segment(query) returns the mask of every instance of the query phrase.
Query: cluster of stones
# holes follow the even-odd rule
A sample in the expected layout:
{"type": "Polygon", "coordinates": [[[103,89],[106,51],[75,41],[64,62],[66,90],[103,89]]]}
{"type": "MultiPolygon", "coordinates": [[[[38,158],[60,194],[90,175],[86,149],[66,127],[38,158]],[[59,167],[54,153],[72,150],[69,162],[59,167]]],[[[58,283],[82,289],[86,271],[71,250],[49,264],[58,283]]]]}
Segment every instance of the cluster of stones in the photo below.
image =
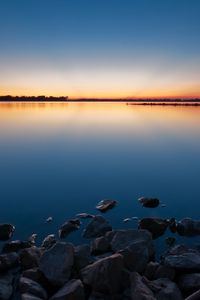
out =
{"type": "MultiPolygon", "coordinates": [[[[179,222],[173,219],[167,220],[155,218],[145,218],[139,221],[138,229],[114,230],[108,221],[102,215],[93,215],[82,213],[74,219],[69,220],[62,225],[58,233],[58,238],[53,234],[47,236],[39,247],[35,245],[35,234],[27,241],[14,240],[7,242],[12,237],[15,227],[10,224],[0,224],[0,240],[5,242],[2,247],[0,258],[0,300],[7,300],[11,299],[34,300],[116,300],[179,300],[184,299],[191,300],[200,299],[200,252],[196,249],[191,249],[181,245],[171,245],[158,261],[155,260],[156,255],[152,239],[158,238],[169,227],[172,232],[177,232],[181,235],[192,236],[200,234],[200,222],[187,218],[179,222]],[[83,232],[83,237],[89,239],[88,243],[75,246],[68,242],[63,241],[71,232],[80,228],[82,218],[90,220],[83,232]]],[[[98,203],[98,208],[102,213],[118,204],[112,201],[105,200],[98,203]]],[[[151,207],[147,200],[139,199],[145,207],[151,207]]],[[[149,198],[154,207],[158,204],[156,199],[149,198]]]]}

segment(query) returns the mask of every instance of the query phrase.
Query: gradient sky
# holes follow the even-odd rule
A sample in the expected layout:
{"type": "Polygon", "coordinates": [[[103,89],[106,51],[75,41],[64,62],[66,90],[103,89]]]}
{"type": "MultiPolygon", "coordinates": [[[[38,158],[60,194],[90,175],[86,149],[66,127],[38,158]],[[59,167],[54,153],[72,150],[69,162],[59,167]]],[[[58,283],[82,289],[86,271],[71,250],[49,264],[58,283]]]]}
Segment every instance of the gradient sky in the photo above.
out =
{"type": "Polygon", "coordinates": [[[77,0],[0,0],[0,94],[25,95],[67,95],[72,98],[83,97],[179,97],[191,97],[200,96],[200,0],[77,0]]]}

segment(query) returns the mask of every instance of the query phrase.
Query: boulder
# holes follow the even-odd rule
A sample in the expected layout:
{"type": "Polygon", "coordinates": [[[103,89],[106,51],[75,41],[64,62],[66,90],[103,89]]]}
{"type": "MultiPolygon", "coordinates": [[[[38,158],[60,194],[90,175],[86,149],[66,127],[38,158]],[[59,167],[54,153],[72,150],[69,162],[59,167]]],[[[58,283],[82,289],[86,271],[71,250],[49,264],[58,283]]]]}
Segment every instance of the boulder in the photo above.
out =
{"type": "Polygon", "coordinates": [[[49,299],[52,300],[74,300],[84,300],[85,298],[84,292],[84,288],[82,282],[78,279],[73,279],[68,282],[54,295],[49,299]]]}
{"type": "Polygon", "coordinates": [[[31,279],[25,277],[21,277],[19,281],[19,289],[22,295],[23,294],[27,294],[27,293],[40,298],[43,299],[47,299],[47,294],[43,287],[38,283],[34,281],[31,279]]]}
{"type": "Polygon", "coordinates": [[[27,293],[21,295],[21,300],[43,300],[40,298],[27,293]]]}
{"type": "Polygon", "coordinates": [[[81,224],[79,219],[72,219],[68,221],[63,224],[59,230],[59,236],[60,238],[64,238],[70,234],[70,233],[79,229],[81,224]]]}
{"type": "Polygon", "coordinates": [[[93,238],[99,237],[103,235],[107,232],[112,230],[112,228],[108,221],[104,218],[101,216],[98,215],[93,218],[92,219],[87,226],[83,233],[83,237],[88,239],[93,238]]]}
{"type": "Polygon", "coordinates": [[[17,253],[13,252],[11,253],[9,253],[0,255],[0,272],[5,271],[6,271],[11,268],[16,267],[19,263],[19,255],[18,257],[17,253]]]}
{"type": "Polygon", "coordinates": [[[157,198],[153,198],[141,197],[138,199],[139,203],[141,203],[143,207],[151,208],[155,208],[159,206],[160,202],[161,201],[157,198]]]}
{"type": "Polygon", "coordinates": [[[178,282],[178,287],[179,285],[180,289],[186,292],[194,292],[200,289],[200,273],[191,273],[189,274],[185,274],[181,275],[178,282]]]}
{"type": "Polygon", "coordinates": [[[43,279],[43,274],[41,272],[38,268],[31,268],[33,269],[29,269],[24,271],[23,270],[22,277],[25,277],[33,280],[34,281],[39,282],[37,283],[41,283],[42,280],[43,282],[44,277],[43,279]]]}
{"type": "Polygon", "coordinates": [[[15,228],[16,227],[11,224],[0,224],[0,240],[5,241],[3,240],[7,240],[11,238],[15,229],[15,228]]]}
{"type": "Polygon", "coordinates": [[[155,279],[155,274],[160,265],[159,264],[159,263],[151,261],[150,261],[147,265],[144,272],[144,276],[148,279],[151,280],[155,279]]]}
{"type": "Polygon", "coordinates": [[[110,251],[111,249],[111,247],[109,241],[103,236],[98,238],[97,238],[92,241],[91,244],[91,253],[95,255],[97,255],[105,253],[110,251]]]}
{"type": "Polygon", "coordinates": [[[177,246],[179,247],[175,247],[165,256],[163,261],[164,265],[175,269],[178,270],[185,270],[196,271],[200,271],[200,254],[197,250],[191,249],[189,249],[185,247],[177,246]]]}
{"type": "Polygon", "coordinates": [[[184,236],[188,236],[188,237],[200,235],[200,221],[196,220],[192,220],[191,218],[185,218],[183,219],[177,223],[177,231],[179,235],[184,236]]]}
{"type": "Polygon", "coordinates": [[[149,287],[147,286],[143,280],[143,276],[142,278],[137,272],[132,272],[130,276],[131,282],[131,300],[156,300],[153,293],[149,287]]]}
{"type": "Polygon", "coordinates": [[[30,248],[31,247],[31,243],[27,241],[15,240],[16,241],[12,241],[8,243],[4,244],[2,251],[4,253],[13,252],[17,252],[21,250],[26,248],[30,248]]]}
{"type": "Polygon", "coordinates": [[[173,281],[175,279],[176,273],[175,269],[172,268],[164,265],[159,265],[159,266],[155,272],[154,277],[156,279],[163,278],[167,278],[173,281]]]}
{"type": "Polygon", "coordinates": [[[46,237],[45,238],[42,243],[41,246],[42,247],[46,249],[48,249],[52,247],[56,242],[56,238],[54,234],[51,234],[46,237]]]}
{"type": "Polygon", "coordinates": [[[102,200],[97,204],[96,209],[97,209],[102,212],[105,212],[113,208],[117,205],[117,201],[115,200],[107,199],[103,199],[105,200],[102,200]]]}
{"type": "Polygon", "coordinates": [[[176,284],[170,280],[166,278],[161,278],[147,283],[148,287],[154,292],[155,298],[155,299],[160,300],[173,300],[171,299],[178,300],[183,300],[182,294],[176,284]]]}
{"type": "Polygon", "coordinates": [[[74,260],[75,258],[75,262],[74,264],[77,270],[79,270],[94,262],[94,260],[92,256],[90,254],[90,246],[88,244],[84,244],[75,247],[75,255],[74,260]]]}
{"type": "Polygon", "coordinates": [[[114,254],[112,255],[107,257],[99,260],[90,265],[89,265],[83,269],[82,269],[81,273],[83,282],[86,286],[89,286],[92,291],[101,293],[105,295],[113,295],[117,293],[119,291],[122,277],[123,265],[123,257],[119,254],[114,254]]]}
{"type": "Polygon", "coordinates": [[[199,300],[200,298],[200,290],[197,291],[189,296],[190,297],[188,297],[184,300],[199,300]]]}
{"type": "Polygon", "coordinates": [[[68,243],[58,242],[53,246],[49,249],[45,251],[41,257],[39,264],[39,268],[41,271],[51,284],[59,287],[65,284],[68,280],[71,274],[71,270],[74,262],[74,249],[72,244],[68,243]]]}
{"type": "Polygon", "coordinates": [[[154,254],[154,252],[151,234],[145,230],[136,230],[117,230],[112,232],[108,232],[105,236],[109,241],[111,246],[112,251],[122,254],[124,258],[124,263],[126,268],[130,271],[134,271],[143,272],[145,269],[147,264],[154,254]]]}
{"type": "Polygon", "coordinates": [[[13,292],[12,281],[13,283],[13,275],[11,274],[7,274],[5,275],[0,275],[0,299],[2,300],[6,300],[10,299],[13,292]]]}
{"type": "Polygon", "coordinates": [[[152,233],[152,238],[155,239],[163,235],[165,232],[168,226],[168,224],[167,220],[159,218],[152,218],[148,217],[150,218],[144,218],[139,221],[139,228],[141,229],[145,229],[152,233]]]}
{"type": "Polygon", "coordinates": [[[39,261],[42,253],[40,249],[35,246],[30,247],[32,248],[23,249],[20,253],[20,261],[22,269],[28,269],[38,267],[39,261]]]}

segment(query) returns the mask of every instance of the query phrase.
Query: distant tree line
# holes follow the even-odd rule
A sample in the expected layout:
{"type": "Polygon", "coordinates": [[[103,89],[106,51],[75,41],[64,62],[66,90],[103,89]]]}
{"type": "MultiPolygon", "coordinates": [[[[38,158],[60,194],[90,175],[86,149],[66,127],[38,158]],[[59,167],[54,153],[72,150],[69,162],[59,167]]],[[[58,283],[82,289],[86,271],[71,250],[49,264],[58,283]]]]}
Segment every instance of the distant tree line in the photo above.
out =
{"type": "Polygon", "coordinates": [[[0,96],[0,102],[13,102],[11,101],[18,102],[37,102],[54,102],[58,101],[59,102],[66,101],[68,100],[68,96],[62,96],[60,97],[48,96],[49,97],[45,96],[41,95],[42,96],[15,96],[7,95],[5,96],[0,96]]]}

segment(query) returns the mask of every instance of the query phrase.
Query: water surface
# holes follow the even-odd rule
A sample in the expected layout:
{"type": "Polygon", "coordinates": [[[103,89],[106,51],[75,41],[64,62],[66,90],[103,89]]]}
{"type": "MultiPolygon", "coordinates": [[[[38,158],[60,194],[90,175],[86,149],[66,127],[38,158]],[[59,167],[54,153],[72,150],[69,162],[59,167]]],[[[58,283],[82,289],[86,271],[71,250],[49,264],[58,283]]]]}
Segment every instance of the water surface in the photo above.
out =
{"type": "MultiPolygon", "coordinates": [[[[124,225],[121,220],[127,217],[136,216],[141,217],[146,216],[175,217],[179,219],[187,216],[199,219],[200,199],[200,161],[199,157],[200,149],[200,107],[168,106],[130,106],[123,103],[16,103],[0,103],[0,197],[1,201],[0,222],[10,222],[16,225],[15,238],[26,238],[34,232],[39,233],[39,241],[47,234],[56,232],[60,224],[77,213],[84,212],[95,213],[95,206],[98,201],[105,198],[113,198],[119,201],[119,206],[105,215],[116,228],[126,228],[136,226],[135,222],[124,225]],[[151,210],[140,207],[136,200],[142,195],[159,197],[166,207],[151,210]],[[54,218],[52,224],[43,224],[48,215],[54,218]]],[[[69,239],[76,243],[80,242],[78,233],[73,233],[69,239]]]]}

